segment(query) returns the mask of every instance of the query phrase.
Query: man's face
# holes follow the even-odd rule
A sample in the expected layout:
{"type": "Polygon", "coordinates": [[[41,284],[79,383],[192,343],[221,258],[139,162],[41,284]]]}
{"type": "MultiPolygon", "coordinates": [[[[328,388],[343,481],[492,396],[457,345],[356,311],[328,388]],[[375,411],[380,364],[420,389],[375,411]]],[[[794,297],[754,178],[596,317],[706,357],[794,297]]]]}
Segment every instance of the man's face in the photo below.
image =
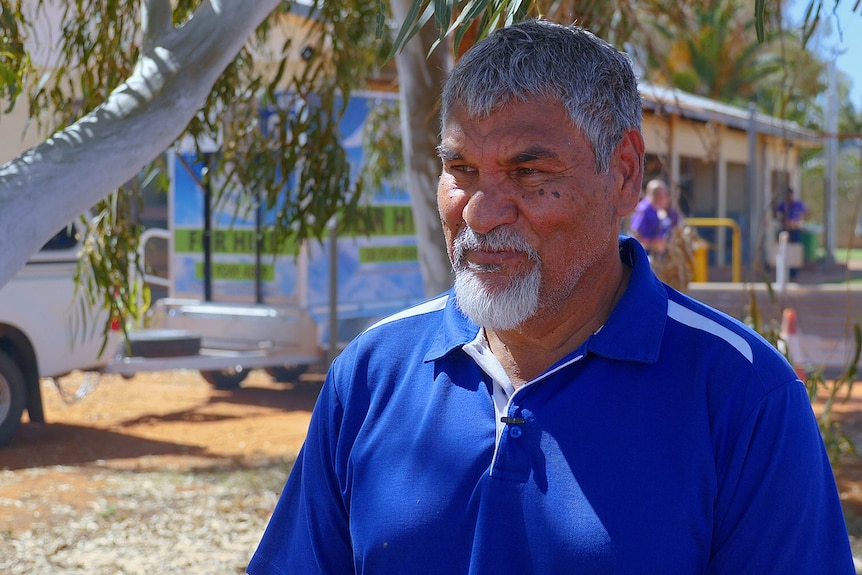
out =
{"type": "Polygon", "coordinates": [[[440,145],[443,168],[438,187],[438,204],[449,254],[456,274],[456,294],[465,312],[479,324],[492,329],[511,329],[537,314],[553,313],[570,297],[584,276],[611,258],[618,258],[618,235],[620,218],[631,210],[637,201],[639,179],[632,190],[624,181],[617,152],[608,174],[596,174],[593,151],[581,133],[573,126],[563,106],[553,100],[529,103],[512,102],[481,119],[469,118],[462,107],[453,108],[440,145]]]}
{"type": "Polygon", "coordinates": [[[668,209],[670,206],[670,193],[668,189],[664,187],[659,187],[654,190],[653,199],[654,197],[653,205],[658,209],[668,209]]]}

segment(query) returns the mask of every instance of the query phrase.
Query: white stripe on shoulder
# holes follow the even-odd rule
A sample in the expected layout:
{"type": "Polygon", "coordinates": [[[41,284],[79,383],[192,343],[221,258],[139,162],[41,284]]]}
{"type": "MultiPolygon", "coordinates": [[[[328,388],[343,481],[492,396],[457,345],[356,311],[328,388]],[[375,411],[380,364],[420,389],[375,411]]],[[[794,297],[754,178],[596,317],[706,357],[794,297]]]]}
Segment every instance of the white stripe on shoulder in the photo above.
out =
{"type": "Polygon", "coordinates": [[[410,317],[426,314],[444,309],[450,295],[446,294],[402,311],[382,319],[366,329],[366,332],[391,322],[410,317]]]}
{"type": "Polygon", "coordinates": [[[753,352],[751,347],[745,339],[719,323],[673,301],[668,300],[668,316],[677,321],[690,327],[708,332],[722,339],[739,351],[749,362],[753,362],[753,352]]]}

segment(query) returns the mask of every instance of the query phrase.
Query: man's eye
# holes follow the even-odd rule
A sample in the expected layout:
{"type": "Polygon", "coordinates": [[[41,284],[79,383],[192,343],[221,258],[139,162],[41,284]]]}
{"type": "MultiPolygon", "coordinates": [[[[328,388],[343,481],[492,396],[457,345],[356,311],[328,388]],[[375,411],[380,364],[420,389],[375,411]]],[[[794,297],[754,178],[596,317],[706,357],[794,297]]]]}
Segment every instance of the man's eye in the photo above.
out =
{"type": "Polygon", "coordinates": [[[540,173],[540,171],[536,169],[532,168],[525,167],[521,167],[516,170],[516,174],[519,176],[530,176],[535,175],[540,173]]]}
{"type": "Polygon", "coordinates": [[[449,172],[468,173],[473,173],[477,171],[474,167],[467,165],[462,165],[453,165],[448,168],[449,172]]]}

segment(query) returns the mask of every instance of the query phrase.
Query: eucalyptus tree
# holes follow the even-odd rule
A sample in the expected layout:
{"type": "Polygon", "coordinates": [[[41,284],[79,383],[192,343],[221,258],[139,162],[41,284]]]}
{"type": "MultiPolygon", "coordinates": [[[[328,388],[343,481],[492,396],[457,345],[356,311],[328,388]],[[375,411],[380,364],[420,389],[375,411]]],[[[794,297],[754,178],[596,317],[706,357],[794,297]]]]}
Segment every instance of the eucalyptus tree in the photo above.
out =
{"type": "Polygon", "coordinates": [[[199,142],[220,141],[221,157],[209,174],[224,171],[219,180],[262,194],[267,205],[280,205],[278,228],[298,239],[320,236],[332,214],[354,208],[360,194],[339,141],[337,116],[346,95],[366,80],[378,43],[373,24],[378,8],[374,2],[354,2],[348,7],[327,3],[305,8],[306,29],[292,30],[267,67],[259,65],[294,5],[276,0],[143,0],[140,4],[119,0],[81,0],[73,2],[1,0],[0,5],[0,85],[10,106],[25,105],[50,136],[43,143],[0,167],[0,286],[51,236],[74,217],[96,204],[99,213],[97,232],[91,235],[81,275],[89,293],[97,299],[100,287],[118,296],[104,299],[114,317],[132,311],[137,298],[128,291],[130,263],[134,262],[138,231],[127,219],[139,197],[132,192],[139,173],[156,181],[165,177],[159,165],[159,155],[182,135],[199,142]],[[24,46],[37,33],[38,17],[53,8],[61,18],[53,68],[35,69],[24,46]],[[260,107],[280,100],[265,130],[260,130],[260,107]],[[307,56],[291,69],[291,54],[302,48],[307,56]],[[292,190],[284,195],[285,181],[274,174],[292,174],[292,190]]]}

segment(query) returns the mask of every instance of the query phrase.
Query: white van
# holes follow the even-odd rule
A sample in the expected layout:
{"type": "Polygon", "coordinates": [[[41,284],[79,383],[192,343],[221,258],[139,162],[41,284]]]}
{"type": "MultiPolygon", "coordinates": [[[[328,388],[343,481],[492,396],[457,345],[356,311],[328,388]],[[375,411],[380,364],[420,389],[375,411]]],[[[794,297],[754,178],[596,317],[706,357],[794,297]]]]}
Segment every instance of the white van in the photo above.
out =
{"type": "MultiPolygon", "coordinates": [[[[83,224],[76,222],[57,233],[0,291],[0,446],[9,441],[19,427],[23,411],[27,410],[30,421],[43,422],[44,418],[39,378],[60,376],[75,370],[97,370],[109,362],[111,353],[100,353],[104,342],[105,314],[90,309],[84,297],[75,290],[75,275],[83,234],[83,224]]],[[[116,346],[118,337],[105,348],[109,350],[116,346]]]]}

